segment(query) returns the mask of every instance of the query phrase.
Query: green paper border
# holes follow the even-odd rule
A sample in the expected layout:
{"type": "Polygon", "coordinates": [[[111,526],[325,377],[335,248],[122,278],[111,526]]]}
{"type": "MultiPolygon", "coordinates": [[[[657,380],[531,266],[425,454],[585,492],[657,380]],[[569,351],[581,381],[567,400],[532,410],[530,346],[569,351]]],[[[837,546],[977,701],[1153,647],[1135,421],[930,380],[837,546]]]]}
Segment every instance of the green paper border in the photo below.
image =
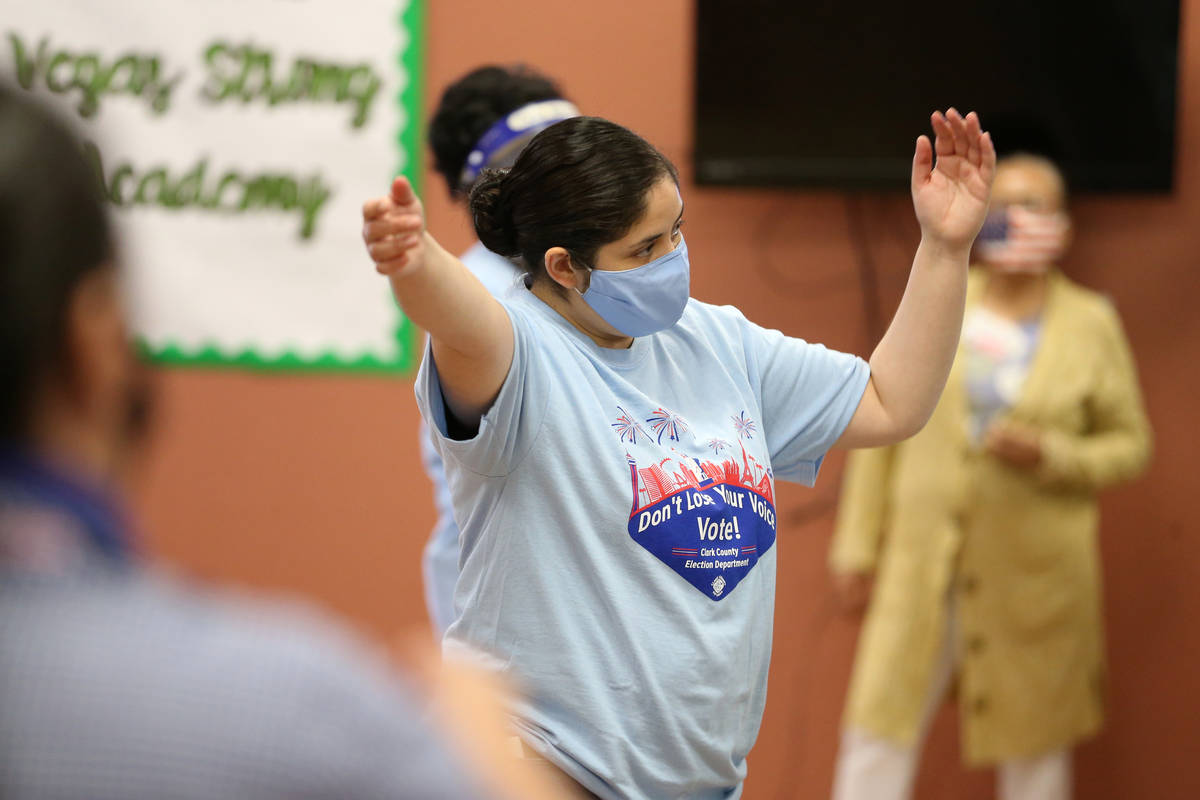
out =
{"type": "MultiPolygon", "coordinates": [[[[398,358],[387,361],[370,354],[349,361],[329,351],[314,357],[304,357],[290,351],[275,357],[265,357],[249,348],[231,354],[213,343],[191,351],[173,342],[156,348],[139,337],[137,345],[144,357],[155,363],[170,366],[218,368],[232,367],[271,372],[352,372],[396,375],[410,372],[415,364],[417,349],[417,332],[410,320],[396,306],[397,324],[394,333],[399,346],[398,358]]],[[[408,153],[403,168],[393,170],[393,174],[405,174],[419,194],[421,188],[423,127],[422,123],[425,43],[425,0],[408,0],[396,18],[397,24],[408,33],[408,45],[398,55],[398,64],[408,79],[396,98],[406,117],[406,124],[397,132],[396,141],[401,153],[408,153]]]]}
{"type": "Polygon", "coordinates": [[[409,31],[409,45],[400,54],[399,65],[410,80],[401,90],[397,99],[400,106],[408,114],[408,123],[398,134],[399,151],[409,154],[403,169],[397,170],[407,177],[419,196],[422,190],[423,99],[426,31],[425,24],[425,0],[409,0],[399,16],[400,29],[409,31]]]}

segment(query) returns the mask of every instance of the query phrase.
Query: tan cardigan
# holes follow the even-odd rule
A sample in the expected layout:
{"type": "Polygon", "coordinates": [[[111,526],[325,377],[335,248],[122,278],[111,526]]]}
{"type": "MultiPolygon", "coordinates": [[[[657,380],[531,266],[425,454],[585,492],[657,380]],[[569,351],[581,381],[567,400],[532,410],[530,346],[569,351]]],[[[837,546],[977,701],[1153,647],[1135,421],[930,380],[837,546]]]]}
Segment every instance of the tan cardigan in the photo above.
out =
{"type": "MultiPolygon", "coordinates": [[[[877,582],[860,638],[844,722],[902,743],[914,742],[935,659],[945,631],[948,593],[954,592],[961,640],[959,695],[965,761],[971,764],[994,763],[1058,750],[1098,731],[1103,721],[1104,665],[1096,493],[1105,486],[1137,476],[1148,461],[1151,436],[1130,351],[1114,308],[1103,298],[1055,273],[1051,280],[1038,346],[1022,394],[1008,416],[1041,431],[1043,462],[1036,471],[1021,471],[971,447],[966,434],[968,407],[959,358],[933,417],[921,433],[896,446],[850,454],[830,561],[835,571],[877,570],[877,582]]],[[[979,301],[984,276],[974,271],[968,285],[968,308],[979,301]]]]}

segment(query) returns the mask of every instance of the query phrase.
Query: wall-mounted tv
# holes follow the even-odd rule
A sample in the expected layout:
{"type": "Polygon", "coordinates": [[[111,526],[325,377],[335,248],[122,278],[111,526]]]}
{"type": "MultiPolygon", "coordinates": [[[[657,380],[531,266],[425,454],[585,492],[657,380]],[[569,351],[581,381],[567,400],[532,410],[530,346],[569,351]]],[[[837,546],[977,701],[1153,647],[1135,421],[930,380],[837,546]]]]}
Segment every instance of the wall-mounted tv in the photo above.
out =
{"type": "Polygon", "coordinates": [[[1179,20],[1179,0],[1024,0],[906,3],[889,0],[697,0],[695,128],[695,175],[701,184],[862,188],[907,187],[914,137],[928,129],[928,114],[935,109],[978,110],[1001,152],[1034,151],[1060,161],[1074,191],[1169,192],[1171,188],[1174,156],[1179,20]]]}

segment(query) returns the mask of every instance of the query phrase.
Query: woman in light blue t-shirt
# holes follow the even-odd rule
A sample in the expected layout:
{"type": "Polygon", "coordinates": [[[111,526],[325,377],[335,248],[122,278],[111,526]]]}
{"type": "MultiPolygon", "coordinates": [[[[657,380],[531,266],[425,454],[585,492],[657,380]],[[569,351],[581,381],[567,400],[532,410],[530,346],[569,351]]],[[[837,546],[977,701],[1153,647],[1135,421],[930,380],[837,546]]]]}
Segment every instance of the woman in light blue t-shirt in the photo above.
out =
{"type": "MultiPolygon", "coordinates": [[[[445,89],[429,123],[429,143],[436,171],[442,175],[453,200],[466,206],[471,188],[483,169],[511,166],[521,149],[539,132],[551,124],[579,114],[553,80],[524,66],[487,65],[470,71],[445,89]]],[[[438,520],[422,554],[422,571],[427,608],[436,640],[440,641],[455,616],[453,592],[459,573],[459,532],[442,461],[424,425],[420,440],[423,466],[433,485],[438,520]]],[[[459,256],[461,261],[493,295],[502,295],[519,276],[513,261],[493,252],[477,242],[459,256]]]]}
{"type": "Polygon", "coordinates": [[[528,278],[499,300],[425,231],[422,206],[403,177],[394,182],[390,195],[364,205],[367,249],[411,319],[431,335],[415,389],[443,460],[461,533],[461,574],[454,592],[461,615],[446,632],[445,649],[513,677],[528,695],[511,710],[525,753],[551,762],[591,793],[602,798],[737,798],[764,708],[776,575],[774,482],[778,478],[812,484],[828,448],[883,446],[910,436],[926,422],[944,385],[961,329],[968,251],[985,215],[996,157],[976,117],[951,110],[931,116],[936,140],[917,140],[911,188],[922,233],[906,294],[869,363],[749,323],[736,309],[690,300],[688,252],[682,235],[683,209],[675,167],[649,143],[614,123],[582,116],[554,124],[534,138],[509,170],[485,171],[471,191],[471,209],[479,239],[492,251],[522,260],[528,278]]]}

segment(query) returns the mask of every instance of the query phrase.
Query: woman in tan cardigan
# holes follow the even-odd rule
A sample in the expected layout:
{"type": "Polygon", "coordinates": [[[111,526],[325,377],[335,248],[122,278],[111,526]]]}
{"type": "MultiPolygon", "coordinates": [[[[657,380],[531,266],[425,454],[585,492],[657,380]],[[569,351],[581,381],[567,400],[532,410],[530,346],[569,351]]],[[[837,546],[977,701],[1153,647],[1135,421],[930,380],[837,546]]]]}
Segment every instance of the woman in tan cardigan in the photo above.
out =
{"type": "Polygon", "coordinates": [[[1116,312],[1106,299],[1073,283],[1051,267],[1066,245],[1069,233],[1063,179],[1052,163],[1030,156],[1015,156],[1000,162],[993,191],[994,223],[981,234],[977,254],[986,266],[971,274],[962,343],[944,395],[926,429],[905,443],[850,455],[831,557],[834,580],[844,604],[852,608],[870,602],[858,647],[834,786],[835,800],[910,798],[921,746],[929,723],[956,676],[965,758],[970,765],[998,764],[1000,800],[1070,797],[1070,748],[1102,727],[1104,667],[1097,533],[1097,491],[1140,473],[1149,458],[1150,438],[1132,358],[1116,312]]]}

